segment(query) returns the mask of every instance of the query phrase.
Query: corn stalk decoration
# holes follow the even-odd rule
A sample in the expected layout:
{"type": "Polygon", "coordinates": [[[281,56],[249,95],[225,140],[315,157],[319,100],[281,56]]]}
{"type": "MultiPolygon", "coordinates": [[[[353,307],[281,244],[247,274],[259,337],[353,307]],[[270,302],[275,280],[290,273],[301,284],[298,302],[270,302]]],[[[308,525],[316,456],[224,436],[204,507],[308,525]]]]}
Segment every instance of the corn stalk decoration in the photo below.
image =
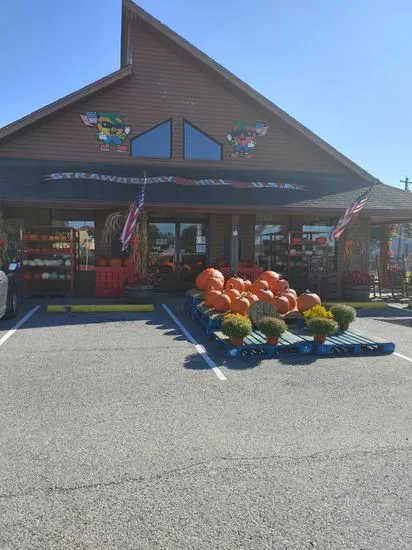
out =
{"type": "MultiPolygon", "coordinates": [[[[146,212],[142,211],[133,231],[129,255],[131,262],[135,267],[135,272],[142,277],[146,277],[148,273],[148,216],[146,212]]],[[[128,215],[128,212],[115,212],[108,215],[106,219],[102,235],[102,242],[105,246],[110,247],[113,240],[119,237],[128,215]]]]}

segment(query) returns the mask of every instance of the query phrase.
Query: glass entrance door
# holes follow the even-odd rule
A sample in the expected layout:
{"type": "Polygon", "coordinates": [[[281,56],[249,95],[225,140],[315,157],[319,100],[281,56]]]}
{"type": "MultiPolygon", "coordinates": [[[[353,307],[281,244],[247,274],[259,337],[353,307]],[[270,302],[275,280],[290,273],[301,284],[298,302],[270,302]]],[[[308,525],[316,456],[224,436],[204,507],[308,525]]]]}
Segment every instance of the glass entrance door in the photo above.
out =
{"type": "Polygon", "coordinates": [[[176,223],[149,223],[148,230],[149,265],[150,270],[159,274],[174,273],[176,270],[176,262],[177,258],[176,249],[176,223]]]}
{"type": "Polygon", "coordinates": [[[206,266],[206,225],[203,223],[179,223],[179,261],[181,277],[183,281],[194,282],[196,277],[206,266]]]}
{"type": "Polygon", "coordinates": [[[206,267],[206,254],[207,250],[206,235],[206,223],[169,222],[154,222],[149,222],[148,231],[149,259],[149,267],[151,271],[161,275],[170,275],[175,274],[176,278],[184,282],[193,282],[199,272],[206,267]]]}

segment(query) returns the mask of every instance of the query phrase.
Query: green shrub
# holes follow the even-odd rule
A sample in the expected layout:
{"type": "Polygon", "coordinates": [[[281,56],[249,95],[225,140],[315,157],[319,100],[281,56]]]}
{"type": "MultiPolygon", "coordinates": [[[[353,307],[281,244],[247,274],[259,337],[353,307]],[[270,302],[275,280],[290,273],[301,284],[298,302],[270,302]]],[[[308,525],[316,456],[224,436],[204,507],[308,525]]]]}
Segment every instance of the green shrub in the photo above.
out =
{"type": "Polygon", "coordinates": [[[231,338],[239,339],[243,339],[252,332],[252,325],[250,319],[246,317],[241,315],[237,315],[229,314],[223,319],[221,327],[223,333],[227,336],[231,338]]]}
{"type": "Polygon", "coordinates": [[[337,304],[330,308],[335,320],[340,324],[350,324],[356,320],[356,310],[351,306],[344,304],[337,304]]]}
{"type": "Polygon", "coordinates": [[[287,326],[285,322],[281,319],[276,318],[268,316],[261,318],[258,324],[259,329],[265,336],[270,337],[280,337],[287,330],[287,326]]]}
{"type": "Polygon", "coordinates": [[[336,322],[330,319],[318,317],[313,317],[308,319],[306,323],[307,328],[310,334],[314,334],[321,335],[326,337],[334,334],[337,330],[338,326],[336,322]]]}

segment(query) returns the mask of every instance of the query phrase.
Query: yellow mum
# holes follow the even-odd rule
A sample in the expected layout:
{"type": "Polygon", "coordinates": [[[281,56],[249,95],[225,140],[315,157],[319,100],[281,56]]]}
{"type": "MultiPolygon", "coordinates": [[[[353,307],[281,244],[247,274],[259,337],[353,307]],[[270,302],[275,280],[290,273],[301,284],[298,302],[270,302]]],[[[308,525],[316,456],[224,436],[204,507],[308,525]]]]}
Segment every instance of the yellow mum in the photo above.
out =
{"type": "Polygon", "coordinates": [[[316,305],[303,313],[305,320],[307,320],[313,317],[319,317],[329,319],[334,319],[332,312],[328,311],[324,306],[320,305],[316,305]]]}

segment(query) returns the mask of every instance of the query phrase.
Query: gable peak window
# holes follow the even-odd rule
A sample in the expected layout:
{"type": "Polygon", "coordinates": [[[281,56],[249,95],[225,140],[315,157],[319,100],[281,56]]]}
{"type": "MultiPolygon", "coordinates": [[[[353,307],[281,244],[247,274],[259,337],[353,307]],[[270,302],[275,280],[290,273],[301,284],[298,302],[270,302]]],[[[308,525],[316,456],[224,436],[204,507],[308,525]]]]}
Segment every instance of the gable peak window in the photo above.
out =
{"type": "Polygon", "coordinates": [[[172,158],[172,119],[168,119],[135,137],[130,140],[130,149],[132,157],[172,158]]]}
{"type": "Polygon", "coordinates": [[[184,159],[189,160],[209,160],[220,161],[223,157],[223,149],[222,145],[188,121],[186,119],[183,123],[184,127],[184,159]]]}

